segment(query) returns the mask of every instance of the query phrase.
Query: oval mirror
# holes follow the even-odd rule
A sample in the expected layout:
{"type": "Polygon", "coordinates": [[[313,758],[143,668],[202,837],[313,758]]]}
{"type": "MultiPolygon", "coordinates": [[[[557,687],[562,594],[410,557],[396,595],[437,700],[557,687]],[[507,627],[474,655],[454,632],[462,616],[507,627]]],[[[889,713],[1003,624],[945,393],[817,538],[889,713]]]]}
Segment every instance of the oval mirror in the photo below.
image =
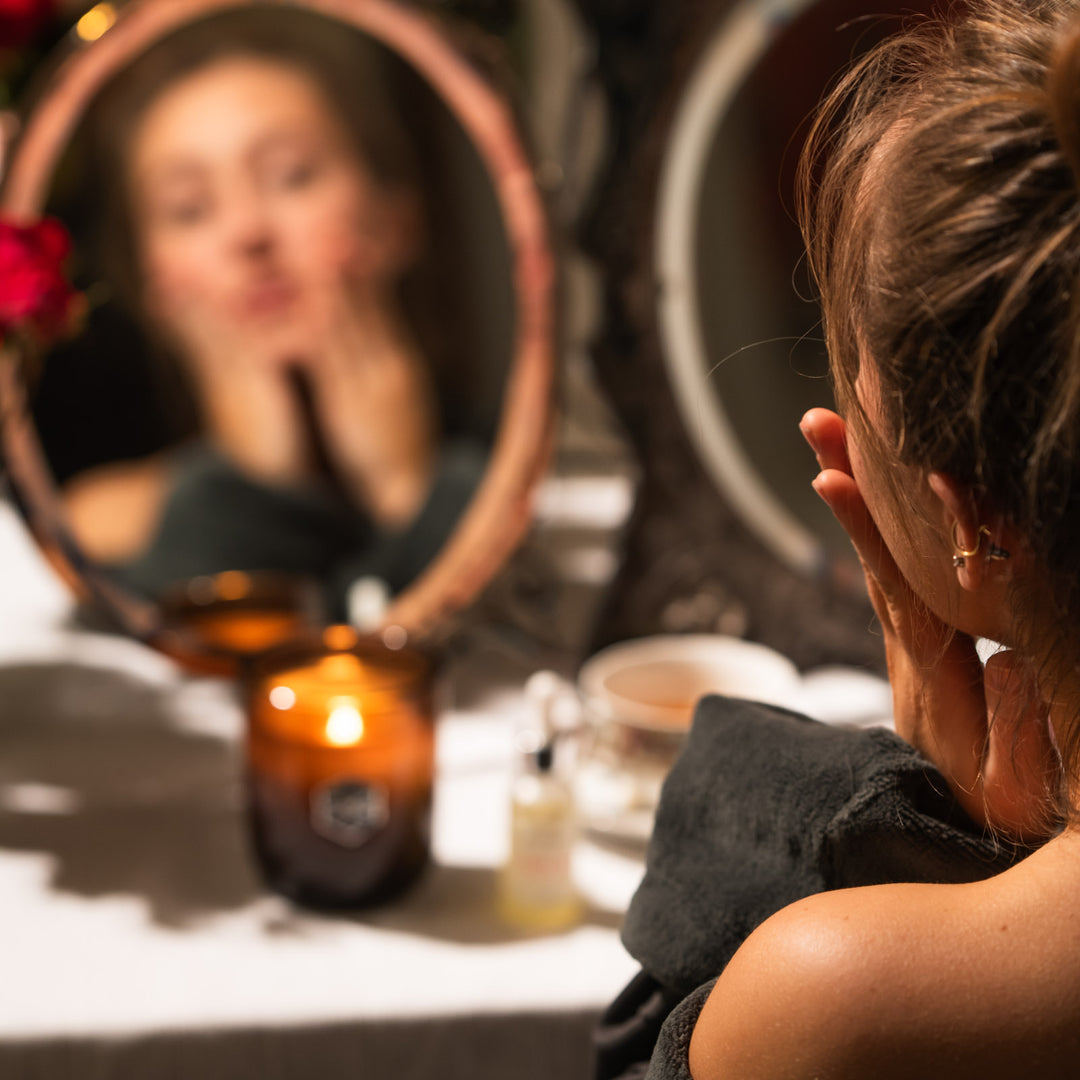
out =
{"type": "Polygon", "coordinates": [[[473,599],[519,540],[528,522],[531,494],[545,463],[551,422],[553,265],[540,198],[507,105],[426,16],[387,0],[147,0],[129,5],[107,31],[62,59],[26,120],[7,167],[0,209],[15,222],[56,215],[73,237],[72,273],[88,309],[80,333],[35,361],[9,348],[0,363],[4,450],[18,501],[47,556],[84,597],[105,605],[128,631],[186,655],[208,641],[178,640],[170,611],[247,595],[340,620],[350,614],[371,625],[424,636],[473,599]]]}
{"type": "Polygon", "coordinates": [[[858,577],[842,564],[854,561],[849,542],[809,485],[815,469],[796,426],[804,411],[815,406],[832,407],[825,350],[802,258],[803,247],[794,216],[794,175],[809,116],[827,87],[851,58],[897,27],[896,16],[912,17],[931,8],[925,1],[867,6],[866,0],[742,0],[725,15],[700,54],[674,115],[661,170],[654,239],[662,352],[683,422],[708,472],[735,511],[771,552],[798,573],[843,581],[858,577]]]}

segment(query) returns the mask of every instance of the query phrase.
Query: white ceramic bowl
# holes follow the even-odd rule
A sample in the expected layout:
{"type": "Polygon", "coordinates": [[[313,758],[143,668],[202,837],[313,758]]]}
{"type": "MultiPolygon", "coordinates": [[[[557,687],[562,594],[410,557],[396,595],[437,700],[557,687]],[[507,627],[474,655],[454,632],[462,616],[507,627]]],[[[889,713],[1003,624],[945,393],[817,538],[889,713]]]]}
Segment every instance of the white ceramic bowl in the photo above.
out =
{"type": "Polygon", "coordinates": [[[646,840],[651,830],[661,784],[685,741],[696,702],[707,693],[718,693],[792,707],[798,704],[801,679],[795,666],[783,656],[762,645],[720,635],[654,636],[618,643],[596,654],[580,669],[578,683],[587,728],[578,757],[575,791],[583,823],[596,832],[626,840],[646,840]]]}
{"type": "Polygon", "coordinates": [[[791,707],[796,704],[801,681],[796,667],[782,655],[763,645],[721,635],[666,635],[621,642],[599,652],[583,665],[577,682],[585,705],[594,716],[659,731],[687,731],[696,701],[708,693],[717,693],[791,707]]]}

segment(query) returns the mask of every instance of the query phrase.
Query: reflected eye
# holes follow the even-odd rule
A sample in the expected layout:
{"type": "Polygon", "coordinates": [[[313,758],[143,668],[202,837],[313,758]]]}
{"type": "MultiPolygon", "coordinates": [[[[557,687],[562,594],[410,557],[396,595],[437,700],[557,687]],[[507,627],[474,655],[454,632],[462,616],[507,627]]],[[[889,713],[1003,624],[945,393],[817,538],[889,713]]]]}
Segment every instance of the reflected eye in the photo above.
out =
{"type": "Polygon", "coordinates": [[[320,171],[318,163],[312,157],[272,163],[267,170],[267,178],[272,186],[282,190],[298,190],[307,186],[316,179],[320,171]]]}
{"type": "Polygon", "coordinates": [[[158,209],[158,216],[167,223],[177,225],[191,225],[199,223],[209,216],[210,208],[208,200],[199,199],[185,200],[163,206],[158,209]]]}
{"type": "Polygon", "coordinates": [[[166,225],[184,227],[199,224],[209,217],[213,209],[212,200],[208,193],[196,190],[164,191],[151,195],[148,201],[148,211],[150,218],[166,225]]]}

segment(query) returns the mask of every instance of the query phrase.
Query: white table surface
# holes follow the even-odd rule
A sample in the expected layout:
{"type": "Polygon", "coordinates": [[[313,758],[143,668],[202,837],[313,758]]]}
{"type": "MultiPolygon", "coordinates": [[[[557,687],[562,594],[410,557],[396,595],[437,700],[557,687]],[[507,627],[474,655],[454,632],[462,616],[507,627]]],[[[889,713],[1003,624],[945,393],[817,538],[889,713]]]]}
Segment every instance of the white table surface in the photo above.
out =
{"type": "MultiPolygon", "coordinates": [[[[618,923],[643,870],[640,858],[582,843],[575,855],[575,875],[588,902],[584,922],[568,932],[531,937],[500,924],[493,909],[496,872],[506,852],[508,792],[513,730],[527,706],[522,690],[531,662],[494,646],[497,634],[479,635],[447,668],[438,727],[432,869],[410,893],[387,907],[343,918],[306,913],[264,890],[249,857],[243,825],[239,754],[242,714],[227,681],[184,676],[169,660],[130,640],[71,627],[72,601],[31,544],[12,509],[0,500],[0,1080],[151,1080],[157,1078],[439,1080],[584,1080],[589,1074],[589,1031],[596,1016],[637,970],[618,940],[618,923]]],[[[609,528],[626,515],[630,495],[624,481],[597,490],[565,479],[547,483],[539,501],[543,552],[557,552],[571,598],[600,586],[614,568],[606,548],[561,550],[556,542],[559,514],[609,528]]],[[[823,670],[804,679],[805,710],[824,719],[859,720],[888,708],[886,684],[857,673],[823,670]]],[[[567,635],[583,621],[571,604],[561,604],[567,635]]]]}
{"type": "Polygon", "coordinates": [[[642,869],[637,859],[582,845],[575,868],[590,903],[583,923],[568,932],[531,937],[499,924],[493,909],[495,873],[505,854],[508,775],[514,722],[526,706],[520,689],[528,670],[481,646],[453,663],[442,692],[448,704],[438,723],[432,870],[407,896],[387,907],[350,917],[326,917],[302,911],[263,889],[246,851],[238,747],[243,717],[228,682],[186,677],[168,660],[130,640],[70,628],[71,601],[31,545],[10,507],[0,503],[0,990],[0,1077],[227,1076],[500,1076],[586,1076],[588,1025],[636,969],[618,941],[617,926],[642,869]]]}

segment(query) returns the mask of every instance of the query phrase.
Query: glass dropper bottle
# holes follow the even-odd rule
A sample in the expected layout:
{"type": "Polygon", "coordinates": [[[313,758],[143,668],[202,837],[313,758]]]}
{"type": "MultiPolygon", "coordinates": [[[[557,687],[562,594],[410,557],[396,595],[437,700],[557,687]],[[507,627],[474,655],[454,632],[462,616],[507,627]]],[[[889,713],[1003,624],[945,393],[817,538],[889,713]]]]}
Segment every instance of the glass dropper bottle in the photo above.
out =
{"type": "Polygon", "coordinates": [[[556,679],[544,680],[534,676],[526,691],[536,703],[534,721],[517,733],[515,770],[510,793],[510,843],[508,857],[499,877],[498,906],[501,917],[508,923],[529,930],[560,930],[576,923],[581,918],[581,902],[572,880],[571,859],[577,831],[575,809],[570,786],[557,768],[557,735],[552,716],[559,689],[556,679]]]}

